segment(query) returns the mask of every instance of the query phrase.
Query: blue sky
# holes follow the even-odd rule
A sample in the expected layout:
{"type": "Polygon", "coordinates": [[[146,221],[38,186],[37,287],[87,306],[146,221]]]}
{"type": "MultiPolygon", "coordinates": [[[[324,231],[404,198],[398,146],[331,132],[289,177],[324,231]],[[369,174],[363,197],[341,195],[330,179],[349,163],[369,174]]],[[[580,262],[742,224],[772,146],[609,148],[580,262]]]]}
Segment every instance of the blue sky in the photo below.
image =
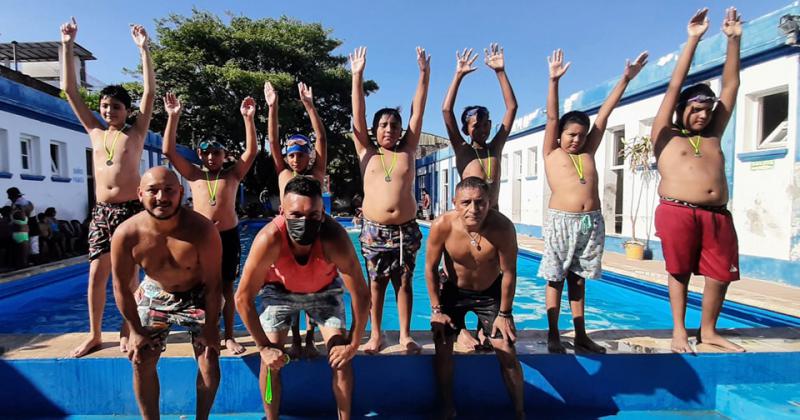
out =
{"type": "MultiPolygon", "coordinates": [[[[520,116],[544,104],[547,84],[546,56],[555,48],[563,48],[572,66],[561,84],[562,96],[619,76],[626,58],[634,58],[643,50],[649,50],[652,64],[659,57],[678,49],[686,38],[686,22],[698,8],[709,6],[711,23],[709,34],[719,31],[725,7],[736,5],[747,21],[791,3],[786,0],[732,1],[631,1],[615,0],[593,1],[476,1],[396,0],[392,2],[369,0],[310,1],[306,0],[282,1],[174,1],[101,2],[50,0],[20,1],[3,1],[3,12],[0,16],[0,42],[58,40],[58,26],[74,15],[79,21],[78,41],[99,59],[88,64],[89,74],[107,83],[130,80],[121,70],[136,67],[138,56],[129,35],[128,23],[141,23],[154,34],[154,19],[173,13],[188,15],[193,6],[223,16],[228,12],[256,18],[286,15],[308,22],[320,22],[344,43],[337,52],[344,55],[361,44],[368,47],[366,76],[378,82],[381,90],[367,98],[368,114],[384,106],[402,106],[406,118],[418,75],[414,50],[417,45],[425,47],[432,56],[432,73],[424,127],[425,131],[441,135],[445,133],[440,111],[442,101],[453,75],[456,49],[472,47],[481,52],[491,42],[498,42],[505,48],[507,72],[517,96],[520,116]]],[[[500,89],[493,72],[482,64],[481,57],[477,71],[469,75],[462,84],[456,108],[481,103],[490,109],[494,121],[499,121],[504,110],[500,89]]]]}

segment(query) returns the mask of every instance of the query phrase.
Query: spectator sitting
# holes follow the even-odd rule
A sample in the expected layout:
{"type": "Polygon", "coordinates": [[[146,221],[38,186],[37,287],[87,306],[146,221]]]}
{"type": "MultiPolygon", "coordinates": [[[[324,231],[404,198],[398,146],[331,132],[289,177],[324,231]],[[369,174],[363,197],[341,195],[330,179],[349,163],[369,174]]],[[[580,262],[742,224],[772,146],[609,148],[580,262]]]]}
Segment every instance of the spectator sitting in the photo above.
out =
{"type": "Polygon", "coordinates": [[[58,258],[63,258],[67,250],[65,233],[61,231],[57,218],[57,213],[55,207],[48,207],[45,211],[46,223],[50,226],[51,241],[58,258]]]}
{"type": "Polygon", "coordinates": [[[18,208],[13,208],[11,216],[12,220],[12,226],[13,252],[15,264],[15,268],[19,269],[27,267],[30,248],[28,218],[25,212],[22,208],[16,207],[18,208]]]}

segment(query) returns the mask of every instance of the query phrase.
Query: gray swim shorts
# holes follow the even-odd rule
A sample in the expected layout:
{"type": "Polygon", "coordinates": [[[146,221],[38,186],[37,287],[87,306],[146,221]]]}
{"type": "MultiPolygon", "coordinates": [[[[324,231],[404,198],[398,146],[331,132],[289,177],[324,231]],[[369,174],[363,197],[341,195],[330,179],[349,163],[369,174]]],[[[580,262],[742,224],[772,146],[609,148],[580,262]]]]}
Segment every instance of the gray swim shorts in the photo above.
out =
{"type": "Polygon", "coordinates": [[[292,320],[302,310],[321,327],[340,329],[346,329],[342,282],[338,276],[329,286],[319,292],[311,293],[294,293],[287,290],[280,284],[274,283],[269,283],[264,286],[261,291],[262,302],[265,309],[260,316],[260,320],[263,330],[268,333],[289,330],[292,324],[292,320]]]}
{"type": "Polygon", "coordinates": [[[604,221],[600,210],[577,213],[548,209],[549,223],[545,225],[544,234],[545,247],[538,275],[548,281],[555,282],[564,281],[568,270],[585,279],[596,279],[601,276],[602,258],[604,248],[605,230],[604,221]]]}

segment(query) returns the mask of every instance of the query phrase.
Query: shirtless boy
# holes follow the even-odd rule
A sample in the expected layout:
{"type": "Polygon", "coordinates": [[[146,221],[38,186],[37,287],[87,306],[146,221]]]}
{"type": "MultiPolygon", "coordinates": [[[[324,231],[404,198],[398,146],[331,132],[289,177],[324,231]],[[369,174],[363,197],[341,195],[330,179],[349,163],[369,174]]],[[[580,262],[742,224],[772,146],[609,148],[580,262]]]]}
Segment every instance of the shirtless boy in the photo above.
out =
{"type": "Polygon", "coordinates": [[[558,326],[562,294],[565,277],[568,284],[568,294],[575,332],[575,350],[604,353],[605,348],[593,342],[586,333],[584,316],[585,296],[585,280],[600,278],[605,235],[604,221],[600,209],[600,201],[598,191],[598,179],[594,156],[603,138],[609,116],[620,100],[628,84],[639,72],[646,63],[648,55],[645,51],[632,63],[627,61],[621,78],[598,111],[594,124],[590,128],[589,117],[585,113],[578,111],[567,112],[559,119],[558,83],[571,64],[563,62],[563,51],[557,50],[548,58],[549,70],[549,90],[547,102],[547,115],[543,151],[547,180],[552,193],[548,206],[548,220],[544,234],[545,248],[538,275],[548,281],[546,292],[546,304],[548,320],[548,350],[553,353],[565,353],[558,326]]]}
{"type": "Polygon", "coordinates": [[[225,347],[234,354],[240,354],[245,351],[244,347],[235,341],[234,328],[235,303],[233,293],[233,285],[238,275],[241,249],[238,226],[238,218],[235,208],[239,184],[253,165],[257,151],[256,132],[254,118],[256,107],[254,99],[250,97],[245,98],[241,104],[240,111],[244,121],[246,141],[246,149],[233,166],[224,169],[223,164],[227,155],[225,147],[217,141],[201,141],[197,150],[203,168],[195,166],[178,153],[176,149],[176,135],[178,123],[182,109],[181,102],[170,92],[164,97],[164,106],[168,116],[168,120],[162,145],[162,152],[189,184],[193,195],[193,209],[213,222],[222,241],[222,292],[224,300],[223,309],[225,347]]]}
{"type": "Polygon", "coordinates": [[[496,210],[498,205],[500,172],[502,151],[511,129],[517,110],[517,102],[512,88],[505,72],[504,54],[503,49],[496,44],[491,44],[489,50],[484,49],[486,65],[494,71],[499,81],[506,108],[502,123],[489,145],[487,141],[492,128],[488,110],[482,106],[467,106],[461,114],[461,129],[459,130],[453,110],[460,84],[464,77],[477,69],[472,65],[478,57],[471,49],[456,53],[457,63],[455,75],[443,104],[442,111],[449,138],[456,158],[456,165],[461,178],[476,176],[486,180],[490,188],[490,206],[496,210]],[[470,137],[471,143],[465,142],[462,133],[470,137]]]}
{"type": "MultiPolygon", "coordinates": [[[[81,357],[99,347],[101,343],[102,319],[106,298],[106,286],[112,267],[109,255],[112,237],[118,225],[141,210],[136,191],[140,180],[139,167],[145,139],[152,114],[155,91],[155,77],[149,50],[149,39],[144,27],[135,24],[131,28],[131,35],[140,52],[143,70],[143,92],[140,103],[140,113],[131,127],[125,123],[131,112],[131,99],[127,91],[121,86],[108,86],[101,91],[100,108],[99,112],[103,122],[99,121],[81,98],[76,80],[73,56],[73,48],[78,29],[76,21],[74,18],[60,27],[63,54],[62,61],[62,87],[75,114],[89,135],[91,140],[94,178],[97,203],[92,210],[88,237],[90,265],[88,287],[88,300],[90,329],[89,336],[71,352],[71,357],[81,357]]],[[[127,325],[123,325],[120,342],[120,351],[127,351],[127,325]]],[[[138,274],[133,272],[127,282],[133,290],[138,282],[138,274]]]]}
{"type": "Polygon", "coordinates": [[[490,207],[489,184],[479,177],[466,177],[456,187],[454,201],[455,209],[440,216],[432,224],[427,244],[425,269],[427,286],[432,306],[431,322],[436,350],[435,365],[442,401],[441,418],[455,418],[453,395],[453,344],[458,331],[465,328],[464,317],[471,310],[477,315],[480,329],[490,340],[500,363],[502,376],[512,401],[517,418],[524,419],[523,394],[523,375],[515,350],[516,333],[512,313],[516,282],[517,241],[514,225],[508,218],[490,207]],[[445,269],[440,272],[439,265],[443,255],[445,269]]]}
{"type": "Polygon", "coordinates": [[[329,363],[333,371],[333,392],[337,403],[339,419],[350,419],[353,387],[353,370],[350,362],[356,353],[365,330],[368,314],[369,292],[353,246],[345,229],[324,213],[320,184],[312,178],[301,176],[292,179],[286,184],[281,202],[281,214],[259,232],[253,242],[236,295],[238,312],[259,350],[261,360],[259,378],[261,395],[266,395],[268,377],[273,400],[265,398],[264,407],[268,420],[278,419],[281,394],[280,370],[290,359],[282,350],[293,318],[302,310],[317,322],[328,352],[329,363]],[[352,297],[353,319],[351,332],[347,334],[342,284],[346,287],[352,297]],[[255,299],[260,293],[266,310],[259,316],[256,310],[255,299]]]}
{"type": "Polygon", "coordinates": [[[430,75],[430,58],[422,48],[417,47],[417,61],[419,68],[419,79],[412,106],[408,128],[403,135],[401,117],[397,109],[385,108],[378,110],[373,117],[372,130],[376,143],[372,142],[367,128],[365,98],[363,87],[363,74],[366,62],[366,48],[360,47],[351,54],[353,123],[355,146],[364,183],[363,218],[360,238],[363,256],[366,263],[371,289],[371,336],[364,349],[368,353],[373,354],[379,352],[383,346],[381,328],[385,293],[390,280],[396,292],[400,329],[400,344],[410,353],[419,352],[420,348],[410,335],[410,325],[412,306],[412,284],[416,253],[420,248],[422,236],[416,221],[417,204],[412,190],[416,174],[415,167],[415,155],[420,137],[430,75]]]}
{"type": "MultiPolygon", "coordinates": [[[[268,126],[268,138],[270,146],[270,150],[278,177],[280,196],[284,195],[283,190],[287,182],[298,175],[309,175],[321,183],[325,181],[327,158],[327,144],[325,127],[314,105],[312,88],[304,83],[299,83],[298,88],[300,99],[311,121],[316,140],[315,145],[315,158],[312,165],[311,158],[310,140],[302,134],[295,134],[289,137],[285,143],[285,149],[281,150],[279,132],[278,93],[270,83],[266,82],[264,88],[265,99],[269,109],[268,126]]],[[[301,351],[301,339],[299,331],[299,318],[292,326],[292,346],[289,353],[291,357],[298,357],[301,353],[306,357],[313,357],[318,354],[315,347],[314,336],[315,325],[310,317],[306,316],[306,338],[305,351],[301,351]]]]}
{"type": "Polygon", "coordinates": [[[669,291],[673,320],[672,351],[680,353],[691,352],[685,322],[688,283],[692,274],[703,275],[705,279],[702,307],[701,324],[696,341],[739,352],[745,350],[718,334],[716,326],[729,283],[740,278],[738,256],[738,243],[731,214],[727,209],[728,190],[720,139],[731,117],[739,86],[741,23],[740,16],[735,8],[728,8],[721,29],[727,37],[727,53],[722,75],[722,86],[719,100],[706,84],[697,84],[680,91],[689,70],[697,45],[708,28],[707,9],[698,10],[687,26],[688,39],[678,59],[662,103],[653,124],[651,137],[661,179],[658,188],[661,201],[655,212],[655,227],[662,244],[669,281],[669,291]]]}
{"type": "Polygon", "coordinates": [[[214,224],[198,213],[185,209],[180,205],[183,192],[176,175],[166,167],[153,167],[142,176],[138,194],[145,210],[120,225],[115,234],[111,252],[115,301],[130,329],[129,356],[133,365],[134,390],[141,415],[146,419],[159,419],[159,380],[156,367],[161,353],[165,348],[171,325],[182,325],[190,331],[195,357],[198,363],[196,415],[198,419],[208,419],[220,379],[218,314],[220,310],[220,278],[221,242],[214,224]],[[137,272],[137,264],[145,271],[145,277],[134,294],[129,287],[129,278],[137,272]]]}

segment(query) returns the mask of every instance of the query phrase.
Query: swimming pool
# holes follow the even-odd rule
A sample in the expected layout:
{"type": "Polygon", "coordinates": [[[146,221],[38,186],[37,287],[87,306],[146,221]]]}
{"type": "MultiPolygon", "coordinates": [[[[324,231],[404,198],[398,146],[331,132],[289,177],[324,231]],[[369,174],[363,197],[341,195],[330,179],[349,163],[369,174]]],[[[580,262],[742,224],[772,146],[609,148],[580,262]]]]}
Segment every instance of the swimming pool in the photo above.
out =
{"type": "MultiPolygon", "coordinates": [[[[25,279],[0,285],[0,333],[62,333],[88,331],[86,292],[88,264],[82,263],[25,279]]],[[[671,329],[671,315],[665,287],[640,281],[624,276],[605,272],[602,279],[587,282],[586,324],[588,329],[604,330],[613,329],[671,329]]],[[[546,282],[537,276],[539,256],[528,252],[521,252],[518,261],[518,277],[514,308],[517,329],[547,329],[547,324],[544,297],[546,282]]],[[[800,319],[726,301],[719,323],[720,328],[740,328],[774,326],[800,326],[800,319]]],[[[429,330],[430,303],[424,281],[424,258],[426,247],[424,242],[417,257],[414,275],[414,308],[411,326],[413,330],[429,330]]],[[[114,303],[113,292],[109,283],[103,326],[106,331],[118,329],[121,323],[121,317],[114,303]]],[[[383,324],[385,330],[398,329],[397,311],[391,286],[387,292],[383,324]]],[[[242,262],[246,258],[252,239],[264,223],[253,221],[242,223],[242,262]]],[[[700,315],[700,296],[691,293],[686,316],[687,325],[691,327],[699,325],[700,315]]],[[[564,329],[572,329],[569,304],[563,304],[559,326],[564,329]]],[[[350,236],[360,257],[360,247],[357,230],[349,229],[350,236]]],[[[473,313],[467,319],[467,326],[475,325],[476,319],[473,313]]],[[[237,316],[236,329],[243,331],[244,327],[237,316]]],[[[423,237],[427,237],[428,229],[422,227],[423,237]]]]}

